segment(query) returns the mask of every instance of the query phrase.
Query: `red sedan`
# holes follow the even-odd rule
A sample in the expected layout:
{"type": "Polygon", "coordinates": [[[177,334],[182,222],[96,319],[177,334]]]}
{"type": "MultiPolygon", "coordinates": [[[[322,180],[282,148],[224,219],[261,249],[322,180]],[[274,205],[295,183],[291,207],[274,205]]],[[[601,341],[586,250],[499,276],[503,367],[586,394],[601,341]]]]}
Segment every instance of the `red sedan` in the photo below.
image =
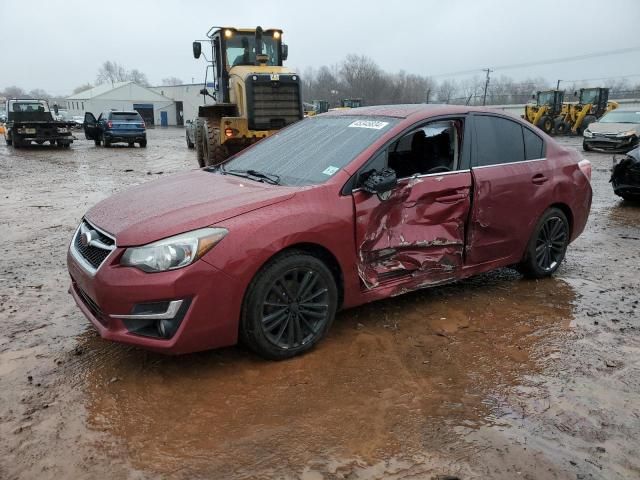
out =
{"type": "Polygon", "coordinates": [[[564,148],[535,127],[499,112],[460,106],[409,105],[370,107],[332,112],[303,120],[262,141],[221,165],[180,174],[141,185],[106,199],[87,212],[71,241],[67,261],[72,283],[70,291],[81,310],[105,338],[162,352],[177,354],[231,345],[240,340],[266,358],[283,359],[309,350],[328,332],[337,310],[423,288],[450,282],[501,267],[515,266],[528,277],[541,278],[556,272],[570,243],[585,229],[592,196],[590,184],[591,165],[574,150],[564,148]]]}

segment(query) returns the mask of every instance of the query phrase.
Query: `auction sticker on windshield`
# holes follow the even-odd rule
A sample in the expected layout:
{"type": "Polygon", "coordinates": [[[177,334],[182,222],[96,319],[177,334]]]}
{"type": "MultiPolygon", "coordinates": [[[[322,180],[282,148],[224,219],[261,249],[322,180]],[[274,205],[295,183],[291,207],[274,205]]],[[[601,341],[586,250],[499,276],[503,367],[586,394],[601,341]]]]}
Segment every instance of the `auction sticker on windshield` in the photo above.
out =
{"type": "Polygon", "coordinates": [[[363,120],[359,120],[352,123],[347,127],[360,128],[364,128],[380,130],[389,124],[389,122],[377,121],[363,120]]]}
{"type": "Polygon", "coordinates": [[[336,173],[339,169],[339,168],[334,166],[330,166],[326,168],[322,173],[326,175],[331,176],[336,173]]]}

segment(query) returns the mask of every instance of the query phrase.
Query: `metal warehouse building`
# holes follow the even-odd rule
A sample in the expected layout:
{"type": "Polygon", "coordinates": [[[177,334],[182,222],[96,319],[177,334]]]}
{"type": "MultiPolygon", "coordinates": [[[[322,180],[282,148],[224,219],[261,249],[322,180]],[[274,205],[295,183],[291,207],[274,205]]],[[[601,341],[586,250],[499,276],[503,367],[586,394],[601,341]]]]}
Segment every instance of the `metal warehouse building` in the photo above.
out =
{"type": "Polygon", "coordinates": [[[141,86],[133,82],[118,82],[111,84],[104,84],[72,95],[66,98],[67,109],[71,115],[84,115],[86,111],[93,113],[97,118],[100,113],[114,109],[119,110],[137,110],[148,125],[172,126],[184,124],[184,114],[182,110],[182,102],[174,100],[165,96],[153,89],[141,86]]]}
{"type": "MultiPolygon", "coordinates": [[[[209,97],[204,98],[200,91],[204,88],[204,84],[185,84],[181,85],[150,87],[153,90],[161,95],[169,98],[175,101],[176,105],[181,107],[183,112],[183,120],[193,120],[197,115],[199,106],[206,103],[207,104],[213,103],[213,99],[209,97]]],[[[212,85],[209,85],[209,91],[213,90],[212,85]]]]}

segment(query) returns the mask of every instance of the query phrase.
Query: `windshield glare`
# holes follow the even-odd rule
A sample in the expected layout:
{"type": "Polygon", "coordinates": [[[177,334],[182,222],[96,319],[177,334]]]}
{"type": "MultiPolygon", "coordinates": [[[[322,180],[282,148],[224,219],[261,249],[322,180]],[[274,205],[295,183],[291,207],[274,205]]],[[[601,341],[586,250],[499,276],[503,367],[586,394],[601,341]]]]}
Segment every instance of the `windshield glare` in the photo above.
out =
{"type": "MultiPolygon", "coordinates": [[[[226,39],[227,66],[248,65],[256,65],[255,38],[255,34],[247,33],[235,33],[232,37],[226,39]]],[[[275,66],[279,64],[278,49],[278,41],[270,36],[263,34],[262,41],[263,45],[263,49],[262,53],[268,55],[267,65],[271,66],[275,66]]]]}
{"type": "Polygon", "coordinates": [[[599,121],[599,123],[635,123],[640,124],[640,111],[612,111],[602,117],[599,121]]]}
{"type": "Polygon", "coordinates": [[[399,119],[384,117],[345,116],[320,116],[305,119],[267,138],[233,158],[224,165],[225,170],[255,170],[266,174],[279,175],[281,184],[295,186],[311,185],[323,183],[356,158],[362,151],[387,132],[397,123],[399,119]]]}

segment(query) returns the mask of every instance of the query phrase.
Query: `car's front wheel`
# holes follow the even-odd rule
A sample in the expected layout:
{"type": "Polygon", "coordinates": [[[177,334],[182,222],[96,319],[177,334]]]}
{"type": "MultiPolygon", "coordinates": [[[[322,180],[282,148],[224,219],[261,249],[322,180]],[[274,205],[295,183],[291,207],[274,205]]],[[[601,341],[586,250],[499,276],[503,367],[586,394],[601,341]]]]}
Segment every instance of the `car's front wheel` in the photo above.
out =
{"type": "Polygon", "coordinates": [[[290,251],[276,257],[265,265],[253,280],[247,292],[243,306],[240,330],[242,340],[251,349],[265,358],[278,360],[292,357],[310,350],[326,333],[332,324],[337,307],[338,297],[336,283],[330,270],[320,259],[301,251],[290,251]]]}
{"type": "Polygon", "coordinates": [[[539,220],[529,241],[523,261],[518,266],[518,270],[528,278],[542,278],[552,275],[559,267],[564,258],[569,241],[570,235],[569,223],[565,214],[559,209],[554,207],[547,210],[539,220]]]}

